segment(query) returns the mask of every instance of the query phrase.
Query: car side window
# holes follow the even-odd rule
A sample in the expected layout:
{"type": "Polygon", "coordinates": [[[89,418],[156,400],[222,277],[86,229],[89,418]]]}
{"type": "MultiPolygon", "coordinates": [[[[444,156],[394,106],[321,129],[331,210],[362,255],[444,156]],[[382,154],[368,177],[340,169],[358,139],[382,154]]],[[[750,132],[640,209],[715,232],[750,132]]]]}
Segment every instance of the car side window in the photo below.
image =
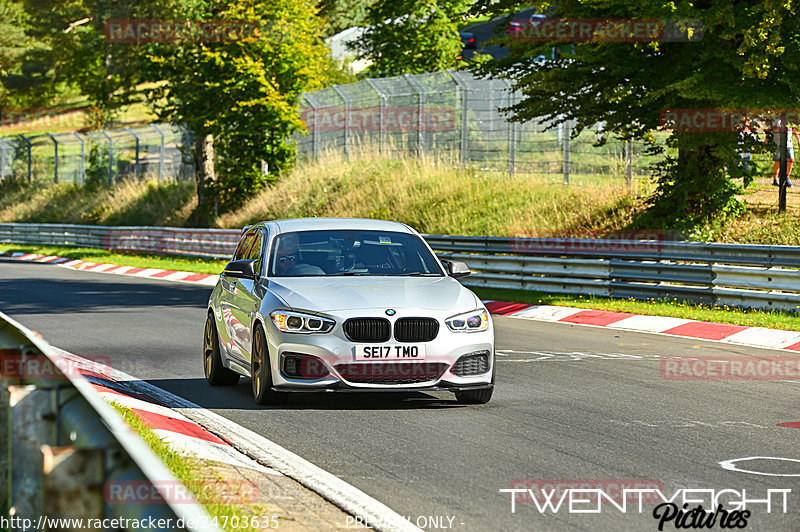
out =
{"type": "Polygon", "coordinates": [[[257,230],[254,234],[255,235],[251,242],[246,258],[252,260],[256,260],[254,267],[254,271],[260,274],[262,262],[262,243],[263,239],[262,232],[257,230]]]}
{"type": "Polygon", "coordinates": [[[246,259],[250,249],[254,235],[252,231],[243,235],[240,240],[238,244],[232,260],[236,261],[246,259]]]}

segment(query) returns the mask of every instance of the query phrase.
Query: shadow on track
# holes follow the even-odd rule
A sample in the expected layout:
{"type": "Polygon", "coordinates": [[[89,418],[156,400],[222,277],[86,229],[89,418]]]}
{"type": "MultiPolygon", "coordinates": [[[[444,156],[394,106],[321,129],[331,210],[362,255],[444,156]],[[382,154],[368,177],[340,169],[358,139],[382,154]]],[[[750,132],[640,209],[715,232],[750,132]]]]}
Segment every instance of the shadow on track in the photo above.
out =
{"type": "MultiPolygon", "coordinates": [[[[107,309],[117,311],[138,307],[184,307],[205,308],[211,291],[211,287],[187,285],[165,282],[143,281],[134,277],[128,278],[120,276],[78,273],[86,279],[49,278],[39,270],[32,269],[32,273],[37,274],[26,278],[0,278],[0,305],[7,314],[70,313],[90,312],[107,309]]],[[[52,265],[30,263],[32,267],[39,266],[52,269],[52,265]]]]}
{"type": "Polygon", "coordinates": [[[231,387],[210,387],[204,379],[147,379],[148,383],[191,401],[207,409],[216,410],[274,410],[279,411],[302,410],[412,410],[434,408],[460,408],[465,406],[456,402],[452,394],[445,392],[426,393],[422,392],[362,392],[352,393],[320,392],[308,392],[292,393],[286,404],[261,406],[253,404],[250,379],[243,377],[238,385],[231,387]]]}

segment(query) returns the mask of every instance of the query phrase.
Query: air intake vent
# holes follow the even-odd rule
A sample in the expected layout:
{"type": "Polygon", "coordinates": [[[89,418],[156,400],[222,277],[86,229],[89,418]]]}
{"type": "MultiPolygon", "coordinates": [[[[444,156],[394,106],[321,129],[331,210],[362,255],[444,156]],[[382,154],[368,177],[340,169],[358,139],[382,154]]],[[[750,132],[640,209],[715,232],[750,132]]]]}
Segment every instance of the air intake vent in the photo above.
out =
{"type": "Polygon", "coordinates": [[[387,342],[390,338],[390,322],[384,318],[355,318],[345,321],[343,326],[346,337],[353,342],[387,342]]]}
{"type": "Polygon", "coordinates": [[[348,364],[339,364],[335,366],[337,372],[347,381],[354,383],[372,384],[395,385],[411,384],[438,380],[447,368],[447,364],[439,363],[350,363],[348,364]]]}
{"type": "Polygon", "coordinates": [[[489,350],[484,350],[461,356],[453,366],[451,372],[460,377],[484,374],[489,371],[489,350]]]}
{"type": "Polygon", "coordinates": [[[438,334],[439,324],[437,320],[430,318],[400,318],[395,322],[394,331],[394,336],[397,341],[402,342],[428,342],[434,340],[438,334]]]}

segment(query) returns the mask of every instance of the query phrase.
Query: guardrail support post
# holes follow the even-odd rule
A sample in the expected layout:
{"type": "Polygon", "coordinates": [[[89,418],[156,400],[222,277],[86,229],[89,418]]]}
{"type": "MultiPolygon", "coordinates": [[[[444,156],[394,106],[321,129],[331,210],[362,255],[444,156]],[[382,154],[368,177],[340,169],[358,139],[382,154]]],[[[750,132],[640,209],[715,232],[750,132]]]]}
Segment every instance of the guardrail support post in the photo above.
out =
{"type": "Polygon", "coordinates": [[[54,184],[58,184],[59,180],[58,175],[58,142],[53,135],[48,133],[47,136],[51,139],[54,144],[54,184]]]}
{"type": "Polygon", "coordinates": [[[100,130],[100,133],[107,139],[108,145],[108,184],[113,186],[113,139],[109,136],[105,130],[100,130]]]}
{"type": "Polygon", "coordinates": [[[3,379],[0,383],[0,510],[3,511],[3,515],[8,515],[8,511],[10,506],[10,458],[11,448],[10,444],[11,440],[10,425],[11,421],[10,416],[9,390],[6,382],[3,379]]]}
{"type": "Polygon", "coordinates": [[[163,181],[164,177],[165,148],[165,136],[162,130],[155,124],[151,124],[151,127],[159,133],[160,137],[160,156],[158,170],[158,180],[159,182],[163,181]]]}
{"type": "Polygon", "coordinates": [[[344,142],[344,152],[345,160],[349,160],[349,122],[351,109],[350,108],[350,102],[344,91],[342,91],[338,85],[333,85],[333,88],[344,102],[345,108],[344,142]]]}
{"type": "Polygon", "coordinates": [[[138,180],[140,157],[140,140],[138,136],[134,132],[131,128],[125,128],[125,131],[129,133],[130,135],[134,137],[135,141],[135,151],[134,174],[134,178],[138,180]]]}
{"type": "Polygon", "coordinates": [[[387,96],[374,82],[373,80],[368,78],[366,81],[375,92],[379,95],[380,101],[380,108],[379,125],[380,133],[379,131],[380,153],[385,154],[387,153],[386,144],[386,129],[385,125],[386,105],[387,96]]]}
{"type": "Polygon", "coordinates": [[[80,161],[79,184],[81,187],[84,183],[85,177],[85,142],[78,132],[73,132],[73,135],[77,138],[81,145],[81,157],[80,161]]]}
{"type": "Polygon", "coordinates": [[[632,183],[632,141],[628,139],[625,143],[625,154],[624,158],[625,162],[625,182],[627,187],[630,187],[632,183]]]}
{"type": "Polygon", "coordinates": [[[45,513],[42,502],[43,482],[43,459],[41,448],[43,442],[55,443],[54,424],[50,421],[54,419],[53,404],[53,393],[40,389],[33,385],[14,385],[9,387],[9,402],[11,409],[11,462],[13,466],[11,470],[10,503],[9,513],[14,516],[36,520],[45,513]]]}
{"type": "Polygon", "coordinates": [[[22,134],[18,136],[25,142],[27,149],[27,179],[30,184],[32,177],[32,144],[30,140],[22,134]]]}

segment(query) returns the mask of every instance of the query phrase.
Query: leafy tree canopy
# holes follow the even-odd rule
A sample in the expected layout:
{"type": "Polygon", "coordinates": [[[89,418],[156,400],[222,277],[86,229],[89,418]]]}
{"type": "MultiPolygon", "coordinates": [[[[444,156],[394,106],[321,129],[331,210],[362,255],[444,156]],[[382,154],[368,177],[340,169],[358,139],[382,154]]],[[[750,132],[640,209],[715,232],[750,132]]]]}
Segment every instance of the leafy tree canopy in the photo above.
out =
{"type": "Polygon", "coordinates": [[[462,49],[458,28],[471,3],[469,0],[378,0],[369,8],[367,19],[368,27],[359,43],[361,50],[359,57],[373,62],[370,72],[374,75],[384,75],[415,74],[442,70],[458,66],[462,49]]]}
{"type": "MultiPolygon", "coordinates": [[[[472,10],[507,14],[534,4],[539,12],[570,19],[688,19],[702,23],[702,32],[683,42],[611,42],[600,40],[575,43],[568,52],[544,62],[532,61],[554,44],[505,39],[511,55],[484,65],[480,73],[510,78],[524,99],[512,108],[517,121],[543,117],[555,123],[569,117],[578,124],[573,134],[600,121],[622,138],[652,138],[652,132],[660,127],[660,116],[666,109],[751,108],[796,109],[800,100],[800,29],[797,3],[775,0],[704,0],[688,2],[657,0],[619,0],[531,2],[479,0],[472,10]]],[[[742,145],[737,133],[674,131],[667,144],[676,151],[657,167],[658,189],[650,200],[650,209],[641,223],[691,227],[711,223],[721,216],[734,215],[741,208],[735,197],[742,187],[731,179],[742,175],[735,166],[737,151],[773,149],[775,145],[756,145],[748,140],[742,145]]]]}

